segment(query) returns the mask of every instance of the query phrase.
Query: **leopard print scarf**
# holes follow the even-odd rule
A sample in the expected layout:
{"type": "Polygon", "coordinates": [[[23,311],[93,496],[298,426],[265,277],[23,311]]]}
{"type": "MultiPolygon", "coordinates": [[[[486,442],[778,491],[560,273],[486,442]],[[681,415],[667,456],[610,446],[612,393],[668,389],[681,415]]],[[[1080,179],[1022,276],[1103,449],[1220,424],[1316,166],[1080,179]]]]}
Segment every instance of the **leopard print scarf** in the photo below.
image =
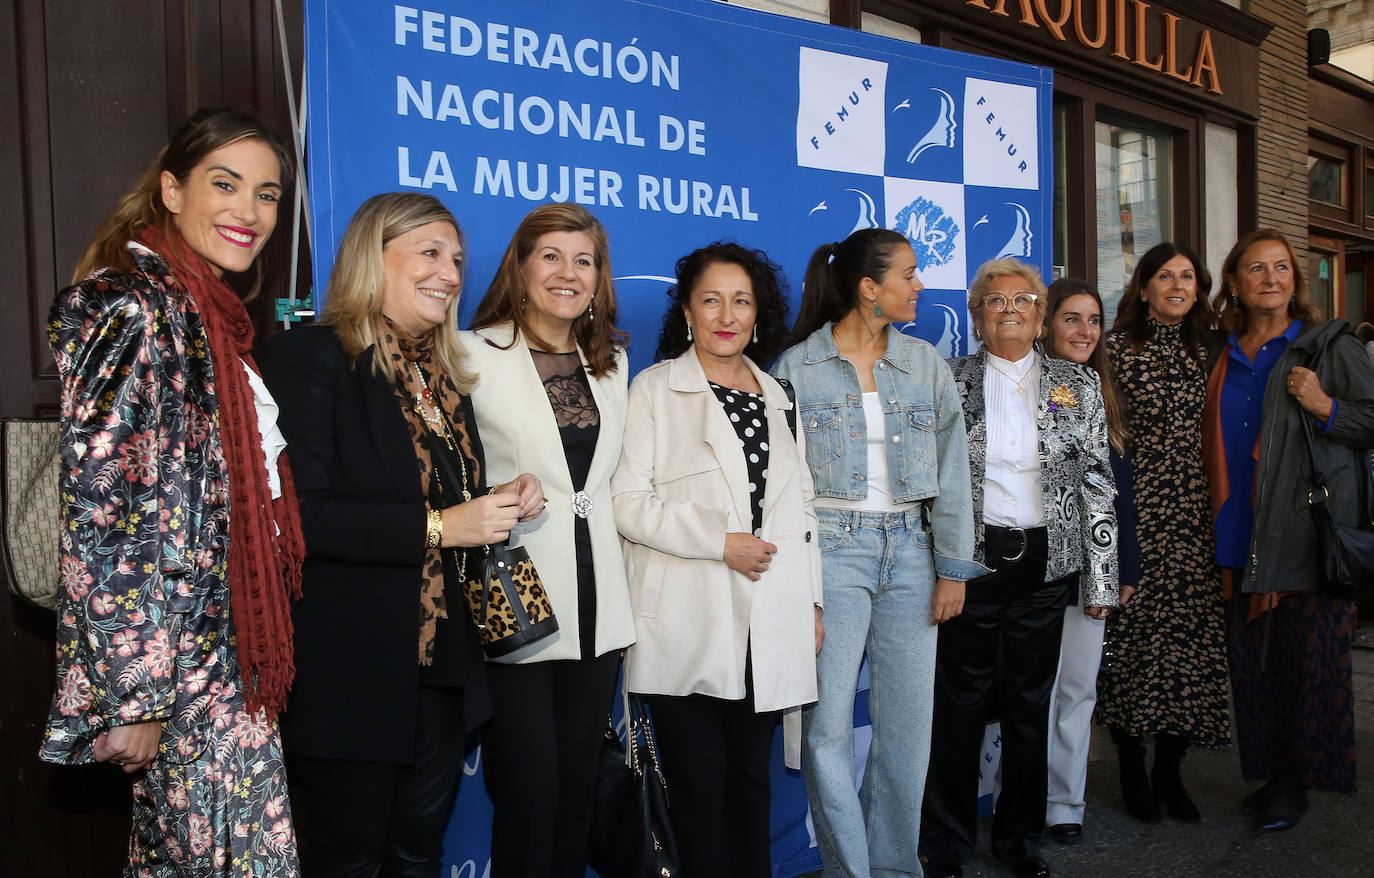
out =
{"type": "MultiPolygon", "coordinates": [[[[460,487],[443,483],[443,500],[440,504],[430,446],[426,439],[429,428],[417,406],[416,399],[427,387],[447,421],[467,467],[467,490],[476,496],[481,477],[466,420],[462,412],[460,394],[434,358],[435,332],[431,331],[420,338],[412,337],[383,315],[378,328],[379,344],[392,367],[394,392],[405,417],[416,456],[421,486],[427,501],[437,506],[453,505],[459,496],[460,487]]],[[[419,664],[432,665],[437,619],[447,618],[444,568],[441,549],[426,549],[422,571],[419,614],[419,664]]]]}

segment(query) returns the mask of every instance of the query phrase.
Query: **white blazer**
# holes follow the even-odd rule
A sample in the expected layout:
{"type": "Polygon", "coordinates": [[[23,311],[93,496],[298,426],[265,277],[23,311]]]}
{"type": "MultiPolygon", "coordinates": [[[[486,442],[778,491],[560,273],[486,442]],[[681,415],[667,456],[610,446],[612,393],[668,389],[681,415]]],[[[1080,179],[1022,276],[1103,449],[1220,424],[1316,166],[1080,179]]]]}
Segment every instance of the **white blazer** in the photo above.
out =
{"type": "Polygon", "coordinates": [[[693,346],[684,355],[642,371],[632,386],[621,460],[611,483],[616,522],[622,535],[637,639],[624,664],[627,691],[671,695],[702,694],[735,701],[744,698],[746,646],[752,656],[753,694],[758,712],[782,710],[814,702],[817,697],[813,607],[823,601],[811,472],[785,418],[791,404],[779,383],[746,359],[763,390],[768,428],[769,453],[761,536],[779,549],[768,571],[755,583],[722,562],[726,533],[752,531],[752,511],[747,470],[738,436],[708,382],[693,346]]]}
{"type": "MultiPolygon", "coordinates": [[[[546,590],[559,625],[559,632],[514,655],[516,662],[580,659],[579,615],[572,499],[574,491],[556,419],[524,338],[509,324],[460,333],[461,342],[478,379],[471,395],[485,457],[488,484],[507,481],[526,471],[540,479],[548,505],[545,514],[530,523],[530,529],[512,533],[509,543],[526,547],[546,590]],[[489,343],[506,346],[516,334],[513,346],[504,350],[489,343]]],[[[609,481],[620,453],[626,408],[629,363],[623,351],[618,353],[616,371],[588,381],[601,418],[598,437],[585,487],[594,505],[588,520],[596,582],[595,652],[598,656],[633,643],[634,633],[622,556],[613,514],[609,481]]]]}

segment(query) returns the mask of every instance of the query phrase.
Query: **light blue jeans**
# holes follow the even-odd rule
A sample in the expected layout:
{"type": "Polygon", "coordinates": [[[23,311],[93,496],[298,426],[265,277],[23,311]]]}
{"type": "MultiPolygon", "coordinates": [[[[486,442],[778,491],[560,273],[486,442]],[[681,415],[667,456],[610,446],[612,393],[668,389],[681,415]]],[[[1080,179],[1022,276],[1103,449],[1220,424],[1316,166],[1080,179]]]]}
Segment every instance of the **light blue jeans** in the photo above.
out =
{"type": "Polygon", "coordinates": [[[817,704],[803,712],[803,772],[825,876],[922,876],[918,852],[921,807],[929,758],[937,629],[931,622],[931,604],[936,577],[929,535],[922,530],[919,509],[895,513],[817,509],[824,584],[825,641],[817,662],[819,696],[817,704]],[[856,681],[866,651],[871,681],[869,696],[872,739],[860,792],[855,792],[853,723],[856,681]]]}

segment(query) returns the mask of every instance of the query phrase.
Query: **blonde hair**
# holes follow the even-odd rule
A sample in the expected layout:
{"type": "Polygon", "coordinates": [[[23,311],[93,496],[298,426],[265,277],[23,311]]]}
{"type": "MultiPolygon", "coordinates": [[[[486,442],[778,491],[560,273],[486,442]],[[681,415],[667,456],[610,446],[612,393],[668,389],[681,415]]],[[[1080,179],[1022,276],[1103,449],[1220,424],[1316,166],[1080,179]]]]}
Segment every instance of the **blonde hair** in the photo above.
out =
{"type": "Polygon", "coordinates": [[[615,326],[617,311],[607,237],[604,227],[588,210],[575,204],[551,203],[538,206],[521,221],[502,258],[495,276],[474,314],[472,328],[479,329],[511,321],[528,342],[545,349],[550,345],[535,333],[525,313],[526,291],[521,269],[543,235],[558,232],[578,232],[586,234],[593,242],[593,262],[598,271],[590,319],[579,318],[573,323],[572,334],[586,359],[589,373],[596,379],[617,369],[616,352],[628,346],[629,336],[615,326]]]}
{"type": "MultiPolygon", "coordinates": [[[[333,327],[349,357],[355,361],[371,347],[373,351],[371,367],[375,375],[389,375],[390,365],[378,341],[384,303],[385,273],[383,251],[390,241],[413,230],[434,222],[449,223],[462,241],[462,231],[452,213],[434,197],[426,194],[405,192],[375,195],[363,203],[354,214],[341,242],[326,291],[326,301],[319,323],[333,327]]],[[[458,309],[460,296],[454,296],[447,309],[444,323],[436,329],[434,353],[441,367],[460,393],[470,393],[477,376],[465,367],[466,354],[458,338],[458,309]]]]}
{"type": "MultiPolygon", "coordinates": [[[[294,174],[294,155],[274,128],[250,110],[228,107],[201,109],[188,119],[118,201],[115,207],[98,225],[93,239],[79,259],[73,275],[73,283],[79,282],[95,270],[106,267],[127,271],[135,269],[126,243],[139,238],[144,229],[157,225],[170,242],[181,237],[161,195],[161,175],[166,170],[184,185],[193,170],[212,152],[244,140],[259,140],[272,150],[279,164],[283,194],[290,188],[294,174]]],[[[160,254],[178,275],[186,276],[192,273],[173,253],[160,254]]],[[[254,261],[257,273],[246,300],[251,300],[259,291],[262,278],[261,263],[254,261]]]]}
{"type": "Polygon", "coordinates": [[[1046,288],[1037,269],[1033,266],[1009,257],[992,259],[980,266],[969,288],[968,297],[968,310],[972,316],[983,310],[983,301],[994,281],[1002,277],[1017,276],[1026,281],[1035,297],[1035,309],[1041,320],[1041,338],[1046,332],[1048,308],[1048,297],[1046,288]]]}

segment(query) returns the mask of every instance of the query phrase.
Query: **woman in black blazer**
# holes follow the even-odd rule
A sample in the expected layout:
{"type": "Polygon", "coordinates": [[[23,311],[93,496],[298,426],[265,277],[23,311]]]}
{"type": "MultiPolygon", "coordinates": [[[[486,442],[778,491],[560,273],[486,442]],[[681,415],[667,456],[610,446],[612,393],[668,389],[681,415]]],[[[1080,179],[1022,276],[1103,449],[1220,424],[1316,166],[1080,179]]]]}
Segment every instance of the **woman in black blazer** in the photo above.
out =
{"type": "Polygon", "coordinates": [[[372,875],[432,877],[439,873],[443,837],[459,784],[466,735],[491,714],[482,656],[460,589],[472,553],[440,550],[500,542],[520,520],[539,514],[544,504],[540,483],[527,473],[504,485],[489,486],[468,392],[475,377],[466,371],[455,331],[463,252],[457,222],[439,202],[426,194],[379,194],[363,204],[349,225],[332,274],[320,326],[298,328],[273,338],[263,359],[264,375],[277,400],[300,498],[307,549],[302,599],[294,609],[296,679],[283,728],[293,794],[303,806],[299,824],[304,870],[312,876],[372,875]],[[449,484],[448,471],[458,471],[464,485],[449,484]]]}

